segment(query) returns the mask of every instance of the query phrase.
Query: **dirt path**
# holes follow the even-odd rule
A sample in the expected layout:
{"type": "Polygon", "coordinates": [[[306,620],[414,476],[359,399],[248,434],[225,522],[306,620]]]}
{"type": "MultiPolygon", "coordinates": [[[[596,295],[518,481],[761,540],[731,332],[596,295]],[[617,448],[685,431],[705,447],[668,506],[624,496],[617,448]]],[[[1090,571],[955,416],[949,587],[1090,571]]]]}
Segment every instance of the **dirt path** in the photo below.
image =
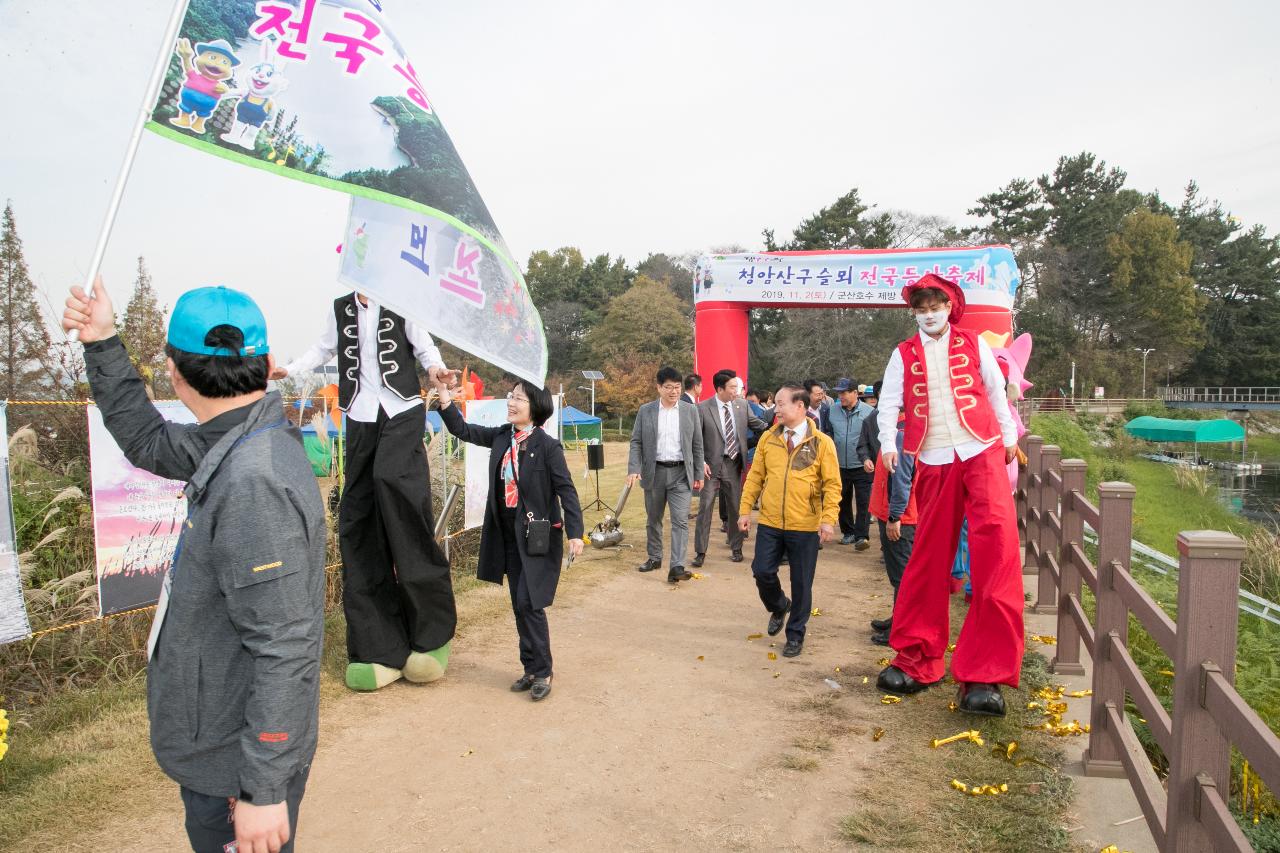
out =
{"type": "MultiPolygon", "coordinates": [[[[814,603],[822,615],[812,618],[803,656],[770,661],[771,638],[747,639],[764,631],[767,620],[746,565],[729,563],[727,548],[719,543],[696,579],[671,588],[662,573],[638,574],[636,552],[588,553],[583,579],[567,583],[550,615],[557,674],[552,697],[537,705],[506,688],[519,671],[514,628],[508,612],[459,636],[447,678],[423,688],[402,683],[373,695],[348,695],[324,707],[325,730],[303,807],[299,837],[303,851],[552,850],[845,850],[835,824],[854,807],[856,790],[875,774],[887,744],[871,742],[869,722],[882,710],[871,683],[882,650],[865,642],[866,622],[888,606],[887,584],[875,549],[856,555],[849,546],[829,545],[820,555],[814,603]],[[836,694],[823,680],[834,675],[847,685],[836,694]]],[[[103,835],[140,852],[184,849],[177,795],[160,814],[105,829],[103,835]]],[[[506,593],[496,589],[471,594],[491,606],[506,593]]]]}

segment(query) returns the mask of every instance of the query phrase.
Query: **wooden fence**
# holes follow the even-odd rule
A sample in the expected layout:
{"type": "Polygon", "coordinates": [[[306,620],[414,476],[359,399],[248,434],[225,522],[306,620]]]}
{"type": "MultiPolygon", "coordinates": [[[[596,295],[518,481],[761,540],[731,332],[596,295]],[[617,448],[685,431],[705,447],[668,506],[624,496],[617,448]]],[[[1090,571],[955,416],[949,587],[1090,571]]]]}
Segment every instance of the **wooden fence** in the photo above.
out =
{"type": "Polygon", "coordinates": [[[1240,537],[1217,531],[1185,531],[1176,538],[1179,556],[1177,622],[1173,621],[1130,574],[1134,486],[1120,482],[1101,482],[1096,506],[1086,495],[1086,462],[1076,459],[1062,460],[1060,449],[1031,434],[1021,441],[1028,460],[1021,472],[1017,494],[1019,526],[1025,541],[1024,572],[1038,574],[1035,612],[1057,615],[1055,673],[1085,675],[1080,648],[1086,649],[1093,664],[1091,726],[1084,762],[1085,775],[1128,777],[1160,851],[1252,851],[1229,810],[1231,746],[1239,750],[1269,789],[1280,792],[1280,740],[1235,691],[1234,681],[1240,565],[1246,550],[1240,537]],[[1131,614],[1174,662],[1172,712],[1166,711],[1127,650],[1131,614]],[[1152,736],[1168,758],[1169,772],[1164,785],[1153,769],[1125,712],[1127,694],[1146,719],[1152,736]],[[1083,540],[1086,525],[1097,533],[1097,562],[1091,561],[1083,540]],[[1095,595],[1095,616],[1091,623],[1081,602],[1084,583],[1095,595]]]}

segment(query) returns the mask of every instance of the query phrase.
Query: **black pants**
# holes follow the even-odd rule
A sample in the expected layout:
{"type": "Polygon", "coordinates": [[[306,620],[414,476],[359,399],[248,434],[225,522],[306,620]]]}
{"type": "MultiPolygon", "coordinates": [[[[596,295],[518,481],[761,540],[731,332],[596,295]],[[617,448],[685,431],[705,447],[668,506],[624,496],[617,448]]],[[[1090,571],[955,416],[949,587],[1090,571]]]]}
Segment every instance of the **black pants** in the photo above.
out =
{"type": "Polygon", "coordinates": [[[803,641],[806,627],[812,608],[812,587],[816,569],[819,536],[818,532],[788,531],[765,525],[758,525],[752,569],[761,601],[770,613],[779,613],[786,601],[777,573],[783,558],[787,560],[790,571],[791,593],[791,607],[786,627],[786,638],[803,641]]]}
{"type": "MultiPolygon", "coordinates": [[[[236,838],[231,810],[226,797],[216,797],[198,793],[186,787],[179,787],[185,811],[185,827],[194,853],[227,853],[236,838]]],[[[309,764],[291,778],[286,788],[286,799],[289,817],[290,833],[289,841],[281,848],[281,853],[292,853],[296,836],[299,811],[309,773],[309,764]]]]}
{"type": "Polygon", "coordinates": [[[410,651],[430,651],[445,645],[453,637],[456,626],[456,610],[448,561],[435,541],[429,467],[423,445],[424,410],[417,406],[390,419],[381,408],[375,423],[347,420],[345,486],[339,512],[339,541],[343,565],[343,602],[347,625],[348,656],[352,662],[374,663],[401,669],[410,651]]]}
{"type": "Polygon", "coordinates": [[[887,524],[883,521],[878,521],[881,544],[881,548],[884,558],[887,576],[895,595],[895,599],[904,572],[912,552],[915,529],[915,525],[900,525],[900,538],[895,542],[888,539],[886,530],[887,524]]]}
{"type": "Polygon", "coordinates": [[[534,608],[523,569],[522,561],[517,548],[516,514],[514,510],[502,512],[501,521],[505,539],[506,574],[519,641],[520,658],[525,673],[537,677],[549,677],[553,674],[549,634],[549,625],[545,608],[534,608]]]}
{"type": "Polygon", "coordinates": [[[874,476],[861,468],[840,468],[842,489],[838,520],[842,535],[854,535],[856,539],[868,539],[870,526],[869,503],[874,476]]]}

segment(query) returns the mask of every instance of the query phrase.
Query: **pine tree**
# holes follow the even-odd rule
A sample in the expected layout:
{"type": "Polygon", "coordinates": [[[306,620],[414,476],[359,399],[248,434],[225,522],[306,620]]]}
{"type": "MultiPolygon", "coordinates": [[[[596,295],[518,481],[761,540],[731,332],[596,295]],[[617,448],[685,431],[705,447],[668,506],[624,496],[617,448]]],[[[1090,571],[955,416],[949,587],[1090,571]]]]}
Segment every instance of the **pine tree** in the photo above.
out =
{"type": "Polygon", "coordinates": [[[36,300],[36,294],[22,250],[22,243],[17,233],[12,204],[7,202],[0,225],[0,393],[8,400],[39,396],[47,384],[48,372],[45,362],[51,349],[50,337],[36,300]]]}
{"type": "Polygon", "coordinates": [[[170,393],[167,375],[165,349],[167,322],[167,307],[159,304],[143,257],[139,256],[137,262],[137,278],[120,327],[120,335],[134,363],[153,397],[170,393]]]}

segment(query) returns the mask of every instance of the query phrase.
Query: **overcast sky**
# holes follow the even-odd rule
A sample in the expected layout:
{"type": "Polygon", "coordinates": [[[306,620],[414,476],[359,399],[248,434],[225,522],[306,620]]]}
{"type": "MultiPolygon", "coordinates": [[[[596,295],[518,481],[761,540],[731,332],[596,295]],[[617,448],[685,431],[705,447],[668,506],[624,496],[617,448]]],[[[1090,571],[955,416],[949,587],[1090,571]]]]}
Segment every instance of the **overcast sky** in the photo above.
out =
{"type": "MultiPolygon", "coordinates": [[[[762,227],[787,235],[798,221],[857,185],[867,202],[963,221],[975,199],[1012,179],[1051,171],[1058,156],[1087,150],[1128,171],[1130,185],[1176,201],[1190,178],[1242,219],[1280,232],[1280,2],[1159,2],[803,2],[471,2],[384,0],[386,11],[506,240],[522,264],[531,251],[569,245],[639,261],[649,252],[685,252],[730,243],[759,248],[762,227]]],[[[83,276],[172,1],[0,0],[0,199],[12,199],[34,280],[60,304],[65,287],[83,276]]],[[[217,282],[244,289],[260,299],[278,356],[295,356],[313,341],[332,295],[347,197],[234,164],[146,133],[104,265],[106,281],[121,308],[131,287],[136,256],[145,254],[162,298],[170,305],[184,289],[217,282]]]]}

